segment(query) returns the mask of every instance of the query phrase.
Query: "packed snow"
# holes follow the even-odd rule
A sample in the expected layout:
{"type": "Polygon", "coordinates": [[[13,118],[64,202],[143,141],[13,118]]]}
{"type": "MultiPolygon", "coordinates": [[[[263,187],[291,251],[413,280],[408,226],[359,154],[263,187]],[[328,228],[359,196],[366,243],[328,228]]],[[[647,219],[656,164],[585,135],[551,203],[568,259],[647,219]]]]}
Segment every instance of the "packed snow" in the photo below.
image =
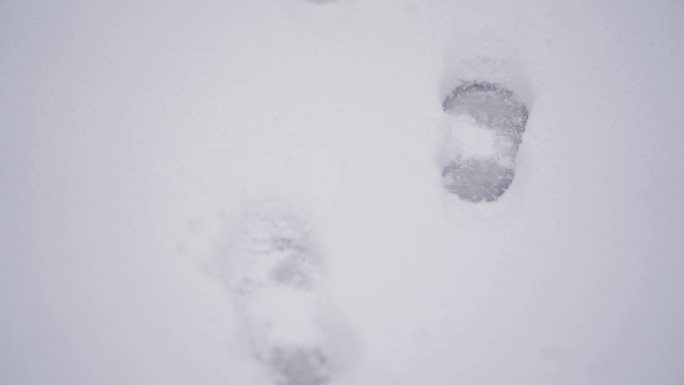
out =
{"type": "Polygon", "coordinates": [[[230,384],[251,385],[556,384],[684,384],[684,204],[684,108],[684,3],[673,1],[334,0],[118,1],[113,2],[9,0],[0,5],[0,384],[230,384]],[[514,141],[471,111],[454,113],[444,104],[462,84],[490,84],[512,93],[526,112],[524,130],[514,141]],[[466,180],[470,196],[450,187],[449,175],[466,180]]]}

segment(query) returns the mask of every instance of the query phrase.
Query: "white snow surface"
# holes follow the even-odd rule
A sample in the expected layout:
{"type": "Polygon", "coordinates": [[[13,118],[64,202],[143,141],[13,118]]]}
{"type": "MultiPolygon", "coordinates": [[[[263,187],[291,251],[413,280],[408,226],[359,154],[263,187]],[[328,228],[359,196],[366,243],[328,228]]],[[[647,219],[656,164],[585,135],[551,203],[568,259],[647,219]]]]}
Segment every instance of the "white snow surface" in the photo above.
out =
{"type": "Polygon", "coordinates": [[[684,170],[684,26],[684,3],[677,1],[330,0],[120,1],[98,2],[79,1],[7,0],[0,3],[0,384],[203,384],[268,385],[270,380],[250,355],[250,344],[220,266],[240,225],[240,213],[265,201],[278,201],[305,219],[325,261],[325,291],[350,344],[348,368],[331,383],[343,385],[464,384],[646,384],[679,385],[684,383],[684,170]],[[440,104],[460,80],[496,82],[514,91],[527,105],[529,117],[510,189],[496,202],[475,204],[461,201],[442,187],[440,155],[449,121],[440,104]]]}
{"type": "Polygon", "coordinates": [[[445,139],[444,152],[453,156],[456,155],[465,159],[474,158],[492,158],[497,154],[496,147],[497,142],[495,133],[483,125],[478,124],[472,116],[466,115],[452,116],[448,115],[449,126],[447,135],[445,139]]]}

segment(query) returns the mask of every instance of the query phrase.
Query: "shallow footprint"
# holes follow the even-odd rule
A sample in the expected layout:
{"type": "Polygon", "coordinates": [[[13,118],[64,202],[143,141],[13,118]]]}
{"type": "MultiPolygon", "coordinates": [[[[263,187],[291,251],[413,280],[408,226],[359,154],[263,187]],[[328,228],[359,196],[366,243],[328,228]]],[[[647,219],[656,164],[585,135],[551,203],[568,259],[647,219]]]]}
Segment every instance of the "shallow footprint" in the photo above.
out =
{"type": "Polygon", "coordinates": [[[274,204],[263,204],[247,213],[239,222],[237,234],[231,248],[222,256],[227,286],[234,297],[239,315],[242,319],[254,358],[265,368],[273,385],[321,385],[329,383],[342,369],[342,355],[339,340],[339,328],[335,323],[335,316],[323,289],[323,263],[320,251],[305,222],[285,207],[274,204]]]}
{"type": "Polygon", "coordinates": [[[449,133],[445,141],[445,160],[442,166],[442,175],[445,188],[462,199],[473,202],[488,201],[495,201],[507,190],[514,178],[517,153],[521,142],[528,116],[527,108],[514,94],[511,90],[497,84],[482,82],[465,82],[454,89],[442,104],[449,122],[449,133]]]}

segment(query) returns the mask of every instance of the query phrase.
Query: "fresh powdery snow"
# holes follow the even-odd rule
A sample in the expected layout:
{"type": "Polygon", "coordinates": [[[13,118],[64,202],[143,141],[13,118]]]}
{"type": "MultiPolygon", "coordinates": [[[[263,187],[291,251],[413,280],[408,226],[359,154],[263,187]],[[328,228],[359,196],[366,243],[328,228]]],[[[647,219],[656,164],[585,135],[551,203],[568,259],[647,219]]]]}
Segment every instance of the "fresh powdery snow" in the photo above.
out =
{"type": "Polygon", "coordinates": [[[498,384],[545,385],[684,385],[684,107],[684,3],[678,1],[370,0],[81,1],[5,0],[0,7],[0,385],[66,384],[339,385],[498,384]]]}

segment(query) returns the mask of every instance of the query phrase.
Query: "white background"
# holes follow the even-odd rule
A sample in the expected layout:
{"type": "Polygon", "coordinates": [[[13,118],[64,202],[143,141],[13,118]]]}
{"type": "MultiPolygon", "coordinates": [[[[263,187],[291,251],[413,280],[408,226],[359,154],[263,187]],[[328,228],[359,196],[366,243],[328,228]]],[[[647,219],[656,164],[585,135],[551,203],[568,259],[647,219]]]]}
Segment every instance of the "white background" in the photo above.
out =
{"type": "Polygon", "coordinates": [[[264,376],[245,354],[231,298],[214,267],[229,234],[234,213],[260,199],[281,199],[310,218],[328,260],[328,290],[358,344],[355,363],[339,384],[684,384],[684,179],[684,26],[684,5],[677,1],[554,1],[342,0],[318,5],[302,0],[146,1],[5,1],[0,2],[0,384],[267,384],[264,376]],[[459,79],[483,79],[508,85],[527,103],[530,114],[512,187],[497,203],[476,205],[460,202],[441,188],[438,154],[446,122],[440,103],[459,79]]]}

